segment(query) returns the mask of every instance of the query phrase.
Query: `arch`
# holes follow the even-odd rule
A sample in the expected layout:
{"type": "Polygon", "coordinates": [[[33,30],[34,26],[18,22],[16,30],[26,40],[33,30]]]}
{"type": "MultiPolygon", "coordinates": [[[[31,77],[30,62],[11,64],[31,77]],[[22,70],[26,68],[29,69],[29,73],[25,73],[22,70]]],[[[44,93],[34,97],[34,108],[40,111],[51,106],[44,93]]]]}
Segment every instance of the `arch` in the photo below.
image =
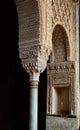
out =
{"type": "Polygon", "coordinates": [[[60,62],[69,61],[70,59],[70,49],[68,37],[66,32],[63,26],[59,24],[57,24],[54,28],[52,35],[52,53],[50,59],[51,62],[54,62],[52,61],[56,62],[60,62]]]}

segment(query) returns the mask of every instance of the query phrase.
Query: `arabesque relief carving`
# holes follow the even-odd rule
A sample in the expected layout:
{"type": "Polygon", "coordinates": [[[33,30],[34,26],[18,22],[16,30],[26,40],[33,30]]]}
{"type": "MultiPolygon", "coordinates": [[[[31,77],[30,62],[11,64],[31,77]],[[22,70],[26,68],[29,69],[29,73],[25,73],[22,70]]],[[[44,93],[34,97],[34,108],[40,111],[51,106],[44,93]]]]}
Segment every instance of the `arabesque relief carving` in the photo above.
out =
{"type": "Polygon", "coordinates": [[[43,72],[47,65],[47,63],[48,57],[51,51],[52,50],[48,47],[43,45],[36,45],[32,46],[34,45],[28,46],[23,46],[25,45],[21,46],[20,51],[20,56],[22,60],[22,64],[23,66],[26,70],[26,71],[30,73],[31,72],[41,72],[39,73],[43,72]]]}
{"type": "Polygon", "coordinates": [[[71,15],[71,2],[67,0],[62,1],[64,0],[52,0],[52,6],[51,4],[52,8],[52,22],[54,27],[54,23],[55,25],[57,21],[62,22],[63,25],[64,23],[64,26],[68,29],[69,33],[71,29],[70,23],[71,15]]]}

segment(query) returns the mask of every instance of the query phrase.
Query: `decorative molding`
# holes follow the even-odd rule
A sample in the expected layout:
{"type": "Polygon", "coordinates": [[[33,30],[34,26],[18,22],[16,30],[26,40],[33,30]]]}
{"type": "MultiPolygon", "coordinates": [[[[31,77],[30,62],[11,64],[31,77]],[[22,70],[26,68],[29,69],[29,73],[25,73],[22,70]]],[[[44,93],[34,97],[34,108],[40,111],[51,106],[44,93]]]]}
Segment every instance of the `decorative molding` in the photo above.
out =
{"type": "Polygon", "coordinates": [[[48,64],[47,69],[49,74],[50,73],[57,73],[64,72],[62,73],[67,72],[75,72],[75,64],[72,60],[71,62],[64,62],[56,63],[52,63],[48,64]]]}
{"type": "Polygon", "coordinates": [[[24,45],[25,47],[26,45],[27,43],[27,46],[29,46],[33,44],[34,43],[35,44],[39,43],[39,38],[36,39],[26,40],[19,42],[20,47],[24,45]]]}
{"type": "Polygon", "coordinates": [[[71,113],[72,115],[76,115],[76,106],[75,97],[76,99],[75,94],[75,88],[76,90],[75,86],[74,82],[75,84],[75,76],[73,77],[71,77],[71,82],[70,89],[71,87],[70,91],[71,95],[70,98],[71,96],[71,113]]]}
{"type": "Polygon", "coordinates": [[[22,60],[22,64],[24,69],[29,73],[38,72],[39,71],[38,68],[38,63],[36,62],[29,63],[25,60],[22,60]]]}
{"type": "Polygon", "coordinates": [[[33,88],[38,88],[38,81],[30,81],[30,87],[33,88]]]}
{"type": "MultiPolygon", "coordinates": [[[[61,85],[61,86],[66,84],[69,85],[70,85],[70,78],[61,78],[59,79],[53,79],[53,82],[52,80],[53,85],[61,85]]],[[[65,85],[65,87],[66,87],[66,86],[65,85]]]]}
{"type": "Polygon", "coordinates": [[[47,65],[47,61],[45,60],[42,61],[41,59],[41,61],[37,60],[34,59],[34,61],[30,60],[29,61],[25,60],[22,60],[22,64],[24,69],[29,73],[32,73],[37,72],[42,73],[45,69],[47,65]]]}

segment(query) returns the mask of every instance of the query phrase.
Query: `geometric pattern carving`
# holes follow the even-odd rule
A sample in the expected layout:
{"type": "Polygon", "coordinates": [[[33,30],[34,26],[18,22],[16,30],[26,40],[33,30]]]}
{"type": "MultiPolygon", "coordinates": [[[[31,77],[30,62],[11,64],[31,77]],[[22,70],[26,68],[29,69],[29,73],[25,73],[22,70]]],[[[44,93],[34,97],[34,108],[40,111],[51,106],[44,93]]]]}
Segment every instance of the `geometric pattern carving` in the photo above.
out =
{"type": "Polygon", "coordinates": [[[37,46],[22,46],[24,47],[21,46],[20,50],[19,48],[20,52],[20,56],[23,60],[23,58],[26,59],[27,57],[27,59],[31,58],[35,58],[38,54],[37,50],[37,46]]]}
{"type": "Polygon", "coordinates": [[[70,33],[70,24],[71,10],[71,4],[70,0],[52,0],[52,21],[53,25],[58,21],[63,23],[70,33]]]}
{"type": "Polygon", "coordinates": [[[53,74],[54,73],[67,72],[75,72],[75,63],[72,61],[68,62],[64,62],[52,63],[48,64],[47,68],[48,72],[49,74],[51,70],[53,74]]]}
{"type": "Polygon", "coordinates": [[[46,67],[48,58],[49,53],[50,55],[51,49],[50,48],[45,45],[46,46],[42,45],[29,45],[31,46],[24,45],[26,46],[22,45],[21,46],[19,49],[20,51],[20,57],[22,61],[22,64],[26,71],[29,73],[37,72],[42,73],[46,67]]]}

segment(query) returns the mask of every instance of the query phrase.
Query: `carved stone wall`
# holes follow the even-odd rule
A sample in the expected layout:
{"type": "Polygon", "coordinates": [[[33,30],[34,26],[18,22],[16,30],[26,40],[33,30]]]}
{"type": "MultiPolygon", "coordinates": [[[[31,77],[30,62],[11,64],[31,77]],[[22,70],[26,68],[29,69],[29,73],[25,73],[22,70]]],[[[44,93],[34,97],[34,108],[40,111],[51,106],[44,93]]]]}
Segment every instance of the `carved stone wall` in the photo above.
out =
{"type": "MultiPolygon", "coordinates": [[[[71,0],[72,1],[64,0],[65,1],[59,0],[49,0],[48,6],[49,6],[48,10],[48,14],[50,9],[51,13],[52,14],[49,14],[47,19],[48,23],[47,22],[48,26],[51,22],[51,28],[52,29],[47,31],[49,32],[51,31],[53,35],[53,32],[54,34],[55,28],[57,25],[61,25],[64,29],[68,37],[69,43],[70,55],[69,55],[67,60],[72,61],[76,62],[75,63],[76,68],[75,69],[75,78],[72,78],[72,82],[74,83],[74,92],[72,93],[75,93],[75,112],[78,118],[79,114],[79,99],[78,101],[79,97],[79,54],[78,56],[79,52],[79,34],[78,36],[79,32],[79,17],[78,19],[79,15],[79,10],[78,12],[79,6],[79,1],[75,1],[71,0]]],[[[57,73],[57,69],[55,65],[54,69],[55,73],[57,73]]],[[[62,70],[61,65],[60,64],[59,69],[61,72],[62,70]]],[[[57,53],[57,52],[59,49],[57,48],[55,52],[57,53]]],[[[49,109],[50,111],[51,105],[51,101],[50,104],[49,109]]],[[[60,58],[60,54],[56,54],[60,58]]],[[[50,96],[51,91],[50,89],[49,94],[50,96]]],[[[54,59],[55,53],[53,56],[53,60],[54,59]]],[[[64,77],[63,80],[60,80],[62,82],[64,81],[64,77]]],[[[52,81],[48,80],[49,83],[52,83],[50,82],[52,81]]],[[[56,42],[54,39],[55,42],[54,42],[56,46],[56,42]]],[[[57,36],[55,39],[56,39],[59,37],[57,36]]],[[[58,82],[57,79],[56,80],[58,83],[59,79],[58,80],[58,82]]],[[[54,50],[53,48],[53,52],[54,54],[54,50]]],[[[51,100],[50,98],[49,96],[49,100],[51,100]]],[[[52,39],[53,37],[53,36],[52,34],[52,39]]],[[[52,70],[51,74],[53,72],[52,70]]],[[[69,54],[68,52],[67,54],[69,54]]],[[[59,48],[59,45],[58,46],[59,48]]]]}
{"type": "MultiPolygon", "coordinates": [[[[75,11],[76,6],[75,2],[74,2],[71,0],[70,1],[66,0],[62,1],[63,0],[48,0],[47,5],[48,3],[47,8],[47,36],[48,40],[46,41],[50,41],[50,39],[52,39],[52,34],[54,31],[55,26],[58,25],[62,25],[65,30],[67,35],[69,39],[67,40],[69,40],[70,52],[70,60],[74,60],[75,58],[75,47],[76,39],[75,35],[76,37],[75,31],[76,33],[76,26],[75,11]]],[[[48,42],[50,43],[52,42],[48,42]]]]}
{"type": "Polygon", "coordinates": [[[48,64],[47,69],[48,79],[47,84],[48,82],[48,92],[47,90],[48,95],[47,100],[48,100],[47,105],[48,108],[47,109],[48,111],[47,112],[51,114],[52,112],[52,87],[61,87],[68,86],[70,91],[70,98],[69,96],[70,100],[69,102],[70,104],[70,114],[75,115],[76,115],[76,110],[75,95],[75,88],[76,90],[75,85],[75,62],[61,62],[59,63],[52,63],[48,64]]]}

